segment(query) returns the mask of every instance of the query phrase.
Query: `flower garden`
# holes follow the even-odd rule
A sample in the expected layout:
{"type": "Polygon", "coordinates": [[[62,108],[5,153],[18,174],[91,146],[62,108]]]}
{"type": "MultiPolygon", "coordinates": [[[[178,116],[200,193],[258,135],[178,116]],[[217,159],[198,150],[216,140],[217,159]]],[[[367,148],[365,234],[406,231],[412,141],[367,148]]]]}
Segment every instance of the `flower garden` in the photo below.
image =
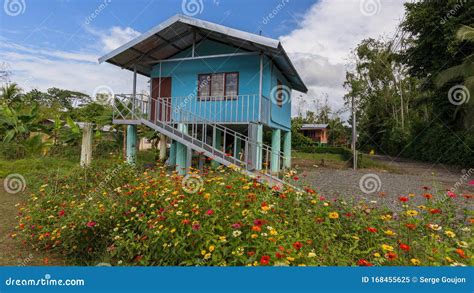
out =
{"type": "MultiPolygon", "coordinates": [[[[289,189],[276,190],[229,169],[219,168],[200,174],[195,170],[191,176],[197,184],[192,190],[183,185],[183,178],[169,171],[162,164],[146,170],[137,170],[122,163],[104,168],[94,167],[77,172],[72,176],[48,182],[32,194],[28,202],[19,205],[19,221],[17,236],[37,249],[50,251],[66,258],[70,264],[93,265],[105,262],[114,265],[245,266],[427,266],[472,265],[472,226],[474,218],[467,208],[473,195],[463,194],[432,194],[428,187],[395,198],[399,207],[396,212],[369,202],[351,202],[341,198],[325,198],[307,187],[305,193],[289,189]],[[413,203],[418,196],[423,203],[417,205],[413,203]]],[[[300,180],[295,174],[289,174],[292,180],[300,180]]]]}

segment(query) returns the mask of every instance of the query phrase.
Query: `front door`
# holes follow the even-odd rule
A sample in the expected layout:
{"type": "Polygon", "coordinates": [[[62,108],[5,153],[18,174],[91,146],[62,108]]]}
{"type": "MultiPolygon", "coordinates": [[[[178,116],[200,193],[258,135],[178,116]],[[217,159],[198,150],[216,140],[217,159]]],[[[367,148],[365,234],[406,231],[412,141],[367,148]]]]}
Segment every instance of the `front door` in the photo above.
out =
{"type": "Polygon", "coordinates": [[[151,97],[152,95],[151,104],[151,120],[154,121],[158,120],[167,122],[171,121],[171,77],[161,77],[161,91],[160,88],[160,78],[152,78],[152,90],[151,97]]]}

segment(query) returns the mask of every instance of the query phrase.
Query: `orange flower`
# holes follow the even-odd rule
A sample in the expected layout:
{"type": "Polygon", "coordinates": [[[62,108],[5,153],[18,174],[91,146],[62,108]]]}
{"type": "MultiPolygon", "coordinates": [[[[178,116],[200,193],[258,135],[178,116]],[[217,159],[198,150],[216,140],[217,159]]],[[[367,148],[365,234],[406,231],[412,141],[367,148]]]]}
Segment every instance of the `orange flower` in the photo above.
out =
{"type": "Polygon", "coordinates": [[[462,258],[467,258],[467,256],[464,251],[460,248],[457,248],[455,252],[462,258]]]}
{"type": "Polygon", "coordinates": [[[423,198],[424,197],[427,199],[431,199],[433,197],[432,194],[428,193],[424,193],[426,194],[423,194],[423,198]]]}
{"type": "Polygon", "coordinates": [[[260,232],[261,230],[262,229],[258,226],[252,226],[252,231],[260,232]]]}
{"type": "Polygon", "coordinates": [[[360,266],[373,266],[373,264],[368,261],[364,259],[360,259],[357,261],[357,265],[360,266]]]}
{"type": "Polygon", "coordinates": [[[416,224],[407,223],[407,224],[404,225],[408,228],[408,229],[413,230],[416,228],[416,224]]]}

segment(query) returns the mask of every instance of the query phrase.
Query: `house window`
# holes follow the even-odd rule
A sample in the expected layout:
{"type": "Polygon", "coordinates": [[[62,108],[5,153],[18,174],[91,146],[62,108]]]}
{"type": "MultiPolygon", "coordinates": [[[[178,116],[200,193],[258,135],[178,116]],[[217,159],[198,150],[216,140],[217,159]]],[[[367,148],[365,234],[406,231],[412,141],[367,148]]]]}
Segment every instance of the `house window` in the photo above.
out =
{"type": "Polygon", "coordinates": [[[239,74],[237,73],[215,73],[211,74],[202,74],[198,75],[198,96],[200,100],[222,100],[237,99],[238,94],[239,74]]]}

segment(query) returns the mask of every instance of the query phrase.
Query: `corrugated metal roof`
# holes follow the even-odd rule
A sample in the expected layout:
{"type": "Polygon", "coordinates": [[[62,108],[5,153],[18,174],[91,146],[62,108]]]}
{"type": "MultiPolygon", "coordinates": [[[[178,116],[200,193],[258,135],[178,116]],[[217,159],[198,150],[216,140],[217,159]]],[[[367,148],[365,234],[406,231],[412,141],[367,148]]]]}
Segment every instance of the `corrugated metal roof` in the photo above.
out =
{"type": "Polygon", "coordinates": [[[301,128],[302,130],[317,129],[324,129],[328,128],[328,124],[303,124],[301,128]]]}
{"type": "Polygon", "coordinates": [[[274,39],[242,31],[206,21],[182,15],[176,15],[156,26],[150,30],[100,58],[98,63],[107,62],[132,71],[136,63],[138,73],[149,77],[153,66],[153,62],[169,58],[179,52],[192,46],[194,33],[196,33],[196,42],[200,42],[203,38],[214,40],[234,46],[247,51],[256,52],[262,51],[266,55],[271,58],[279,69],[286,77],[294,89],[303,92],[307,93],[307,88],[297,72],[279,41],[274,39]]]}

